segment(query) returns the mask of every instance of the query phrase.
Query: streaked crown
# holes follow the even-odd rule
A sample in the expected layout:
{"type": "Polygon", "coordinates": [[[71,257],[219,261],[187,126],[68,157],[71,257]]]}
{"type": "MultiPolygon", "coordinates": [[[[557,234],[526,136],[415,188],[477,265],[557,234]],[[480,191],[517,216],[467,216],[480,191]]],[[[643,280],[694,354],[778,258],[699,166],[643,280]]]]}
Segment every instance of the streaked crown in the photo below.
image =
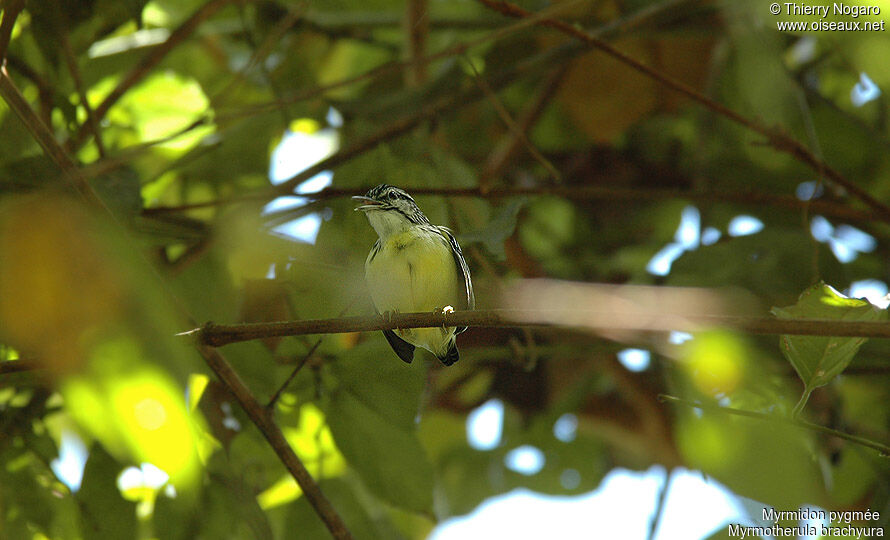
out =
{"type": "Polygon", "coordinates": [[[352,197],[364,203],[357,208],[365,212],[384,211],[397,212],[413,223],[420,224],[429,223],[429,221],[419,208],[413,198],[405,190],[386,184],[381,184],[369,190],[364,197],[352,197]]]}

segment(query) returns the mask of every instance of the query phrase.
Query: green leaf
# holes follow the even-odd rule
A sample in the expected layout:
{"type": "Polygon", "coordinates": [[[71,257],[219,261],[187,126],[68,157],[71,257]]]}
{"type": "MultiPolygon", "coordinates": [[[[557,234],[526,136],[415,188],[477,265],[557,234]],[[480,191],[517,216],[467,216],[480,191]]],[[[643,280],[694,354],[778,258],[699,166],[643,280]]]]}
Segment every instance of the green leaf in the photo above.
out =
{"type": "Polygon", "coordinates": [[[433,479],[433,468],[417,438],[414,431],[398,427],[351,393],[341,388],[334,392],[325,412],[332,433],[339,449],[370,490],[383,499],[400,507],[417,512],[430,513],[432,505],[433,479]]]}
{"type": "Polygon", "coordinates": [[[493,211],[494,215],[484,226],[468,233],[460,235],[460,241],[465,244],[479,242],[500,261],[506,260],[506,255],[503,243],[514,233],[517,223],[517,216],[526,202],[524,198],[515,198],[493,211]]]}
{"type": "MultiPolygon", "coordinates": [[[[856,353],[867,338],[856,337],[804,336],[782,335],[780,341],[782,352],[798,373],[805,386],[804,394],[795,409],[795,415],[802,409],[810,392],[817,387],[824,386],[847,367],[856,353]]],[[[887,319],[887,312],[872,305],[866,300],[846,298],[838,293],[831,287],[820,281],[802,293],[795,305],[782,308],[773,307],[772,313],[780,319],[832,319],[848,321],[878,321],[887,319]]]]}
{"type": "Polygon", "coordinates": [[[120,538],[135,538],[137,529],[136,504],[124,499],[116,485],[116,479],[122,468],[101,445],[97,444],[91,448],[89,458],[85,464],[82,486],[75,496],[84,510],[81,514],[83,535],[85,539],[120,538]]]}

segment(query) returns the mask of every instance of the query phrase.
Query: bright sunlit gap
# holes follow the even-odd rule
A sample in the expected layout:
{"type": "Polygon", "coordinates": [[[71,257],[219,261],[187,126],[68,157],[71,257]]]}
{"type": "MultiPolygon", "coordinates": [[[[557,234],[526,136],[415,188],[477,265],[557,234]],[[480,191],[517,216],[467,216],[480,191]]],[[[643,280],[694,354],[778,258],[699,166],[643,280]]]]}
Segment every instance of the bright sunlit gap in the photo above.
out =
{"type": "Polygon", "coordinates": [[[497,399],[492,399],[477,408],[468,415],[466,424],[468,444],[476,450],[492,450],[500,444],[503,426],[504,408],[503,402],[497,399]]]}
{"type": "MultiPolygon", "coordinates": [[[[316,121],[309,119],[295,120],[284,134],[281,141],[271,154],[269,176],[271,183],[277,186],[333,154],[339,149],[339,135],[336,128],[342,125],[342,118],[338,112],[331,107],[327,117],[328,127],[322,128],[316,121]]],[[[314,244],[323,218],[322,213],[315,212],[274,227],[272,231],[287,238],[307,243],[314,244]]],[[[310,202],[306,197],[284,196],[275,199],[264,208],[264,215],[296,209],[310,202]]],[[[323,171],[298,185],[295,191],[301,194],[317,192],[331,185],[333,175],[332,171],[323,171]]]]}
{"type": "Polygon", "coordinates": [[[640,372],[646,370],[650,364],[651,355],[648,350],[629,348],[618,352],[617,357],[620,363],[628,370],[634,372],[640,372]]]}
{"type": "Polygon", "coordinates": [[[576,438],[578,423],[578,419],[576,415],[571,413],[565,413],[558,418],[553,427],[554,436],[559,440],[566,443],[572,442],[576,438]]]}
{"type": "Polygon", "coordinates": [[[888,286],[885,282],[875,279],[865,279],[867,280],[854,281],[845,293],[849,298],[865,298],[872,304],[882,309],[886,309],[890,304],[890,295],[888,295],[888,286]]]}
{"type": "Polygon", "coordinates": [[[854,86],[851,90],[851,100],[854,106],[859,107],[880,97],[881,93],[880,89],[868,76],[865,72],[861,72],[859,81],[854,86]]]}
{"type": "Polygon", "coordinates": [[[811,233],[814,239],[822,243],[827,243],[838,261],[845,263],[854,261],[860,253],[868,253],[874,251],[877,245],[875,238],[869,234],[851,225],[842,224],[835,227],[824,216],[818,215],[811,218],[811,233]]]}
{"type": "Polygon", "coordinates": [[[528,476],[536,474],[542,470],[546,462],[545,454],[536,447],[529,445],[523,445],[508,452],[504,458],[505,467],[513,471],[528,476]]]}
{"type": "Polygon", "coordinates": [[[763,222],[752,216],[744,215],[734,216],[727,226],[727,231],[730,236],[735,237],[745,236],[755,234],[761,231],[764,226],[763,222]]]}
{"type": "MultiPolygon", "coordinates": [[[[551,538],[617,538],[632,540],[648,538],[650,524],[656,510],[659,493],[665,483],[665,469],[654,465],[647,471],[637,472],[616,468],[606,475],[598,489],[578,496],[555,496],[538,494],[525,489],[518,489],[486,500],[469,515],[450,519],[439,525],[430,536],[430,540],[445,540],[473,538],[509,538],[513,540],[551,538]]],[[[706,538],[719,528],[731,522],[752,523],[744,508],[744,500],[736,496],[716,481],[705,479],[700,472],[674,469],[655,538],[659,540],[692,540],[706,538]]],[[[562,474],[570,482],[575,478],[570,469],[562,474]]]]}
{"type": "MultiPolygon", "coordinates": [[[[674,236],[674,240],[659,251],[648,263],[646,269],[650,274],[664,276],[668,274],[674,261],[686,251],[696,250],[703,240],[701,236],[701,222],[700,214],[697,208],[693,206],[687,206],[682,210],[680,223],[674,236]]],[[[719,230],[717,234],[719,239],[719,230]]]]}
{"type": "Polygon", "coordinates": [[[64,428],[61,433],[61,439],[58,457],[52,461],[50,465],[52,470],[60,481],[66,485],[73,492],[78,492],[83,476],[84,469],[89,453],[84,442],[75,432],[64,428]]]}

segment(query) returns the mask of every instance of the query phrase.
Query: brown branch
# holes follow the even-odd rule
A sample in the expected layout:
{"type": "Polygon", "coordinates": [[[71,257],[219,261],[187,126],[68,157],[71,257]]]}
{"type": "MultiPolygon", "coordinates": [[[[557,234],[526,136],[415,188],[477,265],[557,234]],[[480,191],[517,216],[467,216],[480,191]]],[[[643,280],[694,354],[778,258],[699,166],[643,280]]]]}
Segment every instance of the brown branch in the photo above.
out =
{"type": "Polygon", "coordinates": [[[268,411],[259,403],[238,375],[217,350],[199,342],[197,348],[208,365],[233,394],[251,420],[261,432],[302,490],[304,494],[335,539],[351,539],[352,537],[341,518],[319,487],[285,438],[280,428],[276,425],[268,411]]]}
{"type": "Polygon", "coordinates": [[[556,168],[532,143],[528,138],[525,131],[513,118],[488,84],[481,76],[471,60],[467,60],[467,64],[472,71],[474,80],[508,129],[515,139],[523,144],[532,157],[540,163],[553,179],[560,183],[562,182],[562,175],[556,168]]]}
{"type": "MultiPolygon", "coordinates": [[[[534,100],[523,112],[517,123],[519,132],[523,134],[523,139],[528,140],[525,134],[530,131],[560,86],[568,70],[568,63],[555,70],[543,81],[534,100]]],[[[524,141],[514,134],[510,134],[495,145],[480,175],[480,184],[485,186],[489,180],[501,176],[507,164],[511,162],[524,141]]]]}
{"type": "MultiPolygon", "coordinates": [[[[69,72],[74,82],[77,93],[81,103],[86,113],[86,124],[91,132],[100,158],[105,158],[106,154],[104,146],[96,117],[95,112],[89,102],[77,62],[76,58],[73,52],[68,34],[68,25],[60,24],[58,30],[61,42],[64,59],[69,72]]],[[[59,16],[62,16],[61,6],[57,3],[56,6],[59,10],[59,16]]]]}
{"type": "MultiPolygon", "coordinates": [[[[890,219],[890,207],[875,199],[865,190],[846,178],[837,171],[820,159],[801,143],[777,128],[768,128],[750,119],[704,95],[686,84],[655,69],[625,54],[592,33],[587,32],[558,19],[547,18],[539,21],[538,25],[553,28],[609,55],[639,72],[734,122],[766,138],[768,144],[778,151],[786,153],[815,170],[819,175],[823,175],[855,196],[885,219],[890,219]]],[[[506,16],[523,19],[535,14],[507,1],[501,0],[478,0],[483,5],[506,16]]]]}
{"type": "Polygon", "coordinates": [[[83,177],[77,165],[64,149],[55,139],[48,126],[43,123],[33,110],[10,78],[5,67],[0,67],[0,95],[19,118],[47,155],[61,170],[64,178],[85,198],[91,202],[102,203],[94,193],[91,187],[83,177]]]}
{"type": "Polygon", "coordinates": [[[3,10],[2,21],[0,21],[0,66],[3,65],[17,17],[25,6],[25,0],[6,0],[2,2],[3,10]]]}
{"type": "Polygon", "coordinates": [[[26,360],[14,360],[10,361],[4,361],[0,362],[0,376],[15,373],[19,373],[40,370],[41,366],[32,361],[26,360]]]}
{"type": "Polygon", "coordinates": [[[386,74],[397,72],[411,67],[415,61],[421,61],[427,65],[435,61],[465,54],[468,50],[491,41],[495,41],[505,38],[531,26],[536,22],[570,7],[578,2],[564,2],[543,10],[534,16],[503,27],[476,39],[460,43],[441,51],[424,56],[415,60],[410,60],[388,62],[361,74],[327,84],[313,87],[296,93],[283,99],[254,104],[228,113],[221,113],[217,115],[217,121],[222,122],[246,116],[250,116],[276,110],[283,105],[290,104],[320,96],[330,91],[375,79],[386,74]]]}
{"type": "MultiPolygon", "coordinates": [[[[553,312],[545,310],[480,310],[472,311],[406,313],[326,319],[236,324],[229,325],[210,323],[178,335],[195,336],[200,343],[215,347],[233,343],[257,339],[312,334],[324,334],[448,326],[504,328],[539,327],[555,328],[559,326],[547,321],[553,312]]],[[[699,331],[704,328],[719,327],[752,334],[890,338],[890,323],[849,321],[822,319],[805,319],[789,320],[769,318],[703,315],[698,316],[670,317],[660,320],[641,321],[638,327],[630,329],[626,321],[614,323],[594,310],[560,310],[560,315],[577,313],[576,321],[589,321],[591,313],[595,318],[594,322],[580,324],[570,328],[600,331],[639,331],[646,332],[699,331]]]]}
{"type": "MultiPolygon", "coordinates": [[[[129,71],[95,110],[95,119],[98,123],[103,119],[110,109],[124,94],[144,78],[178,45],[192,35],[199,25],[222,8],[237,0],[209,0],[172,32],[167,39],[149,52],[129,71]]],[[[74,146],[79,146],[86,136],[89,126],[85,124],[78,131],[70,142],[74,146]]]]}
{"type": "Polygon", "coordinates": [[[409,86],[421,86],[427,79],[427,63],[425,59],[425,54],[429,25],[428,0],[406,0],[405,28],[407,48],[406,55],[411,65],[405,74],[409,86]]]}
{"type": "MultiPolygon", "coordinates": [[[[796,210],[808,207],[811,211],[830,217],[861,222],[885,221],[890,223],[890,218],[849,207],[843,204],[824,200],[802,201],[794,197],[753,192],[735,193],[662,189],[648,189],[592,186],[545,186],[524,188],[508,187],[487,189],[483,187],[459,188],[404,187],[411,195],[435,195],[453,197],[479,197],[491,199],[519,196],[555,196],[577,201],[627,201],[631,202],[654,201],[677,198],[703,202],[725,202],[756,206],[765,205],[796,210]]],[[[177,206],[162,206],[145,209],[143,215],[151,215],[180,212],[196,209],[246,202],[268,200],[267,195],[255,194],[236,198],[216,200],[177,206]]],[[[368,188],[343,188],[331,187],[318,192],[299,195],[316,201],[340,198],[364,194],[368,188]]]]}

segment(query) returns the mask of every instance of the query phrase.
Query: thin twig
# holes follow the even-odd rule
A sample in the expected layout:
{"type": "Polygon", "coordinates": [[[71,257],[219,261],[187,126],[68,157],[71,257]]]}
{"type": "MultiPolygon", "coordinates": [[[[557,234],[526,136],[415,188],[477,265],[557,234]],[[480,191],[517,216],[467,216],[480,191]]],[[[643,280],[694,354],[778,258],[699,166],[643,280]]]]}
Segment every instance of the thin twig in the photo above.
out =
{"type": "Polygon", "coordinates": [[[670,395],[660,394],[658,397],[660,401],[665,402],[677,403],[711,412],[716,412],[774,422],[782,423],[827,434],[831,436],[846,440],[862,446],[876,450],[886,457],[890,457],[890,446],[859,436],[832,429],[818,424],[777,415],[727,407],[705,403],[695,402],[670,395]]]}
{"type": "Polygon", "coordinates": [[[198,342],[198,349],[208,365],[233,394],[251,420],[261,432],[302,490],[307,499],[333,536],[338,539],[351,539],[352,537],[341,518],[302,463],[267,410],[260,404],[233,369],[217,350],[198,342]]]}
{"type": "Polygon", "coordinates": [[[511,133],[500,141],[491,152],[480,175],[480,184],[484,186],[488,184],[488,180],[501,176],[505,168],[512,160],[523,143],[523,139],[528,140],[525,134],[530,131],[560,86],[568,70],[569,64],[563,64],[546,77],[531,104],[527,106],[517,122],[518,131],[523,135],[522,139],[511,133]]]}
{"type": "MultiPolygon", "coordinates": [[[[704,95],[683,82],[667,75],[623,53],[599,37],[558,19],[548,18],[537,22],[538,25],[553,28],[609,55],[639,72],[734,122],[766,138],[768,144],[778,151],[786,153],[810,167],[854,195],[878,214],[890,220],[890,207],[874,198],[865,190],[846,178],[819,158],[801,143],[788,135],[778,128],[768,128],[744,116],[724,105],[704,95]]],[[[504,0],[477,0],[487,7],[507,16],[522,19],[536,14],[504,0]]]]}
{"type": "Polygon", "coordinates": [[[406,71],[407,86],[421,86],[427,79],[427,64],[425,60],[425,54],[429,25],[429,21],[427,0],[406,0],[405,28],[407,49],[406,54],[410,66],[406,71]]]}
{"type": "Polygon", "coordinates": [[[315,352],[322,342],[324,338],[319,338],[311,347],[308,352],[304,355],[294,368],[288,377],[271,398],[266,406],[267,410],[272,411],[275,405],[282,394],[287,388],[295,377],[315,352]]]}
{"type": "MultiPolygon", "coordinates": [[[[246,106],[230,112],[218,113],[217,120],[221,122],[276,110],[282,106],[310,99],[324,94],[333,90],[376,79],[384,75],[410,68],[415,61],[409,60],[388,62],[358,75],[323,85],[312,87],[281,99],[246,106]]],[[[577,0],[557,4],[540,12],[534,16],[500,28],[479,38],[460,43],[446,49],[425,56],[421,59],[416,59],[427,65],[436,61],[464,54],[471,49],[491,41],[498,41],[534,25],[537,21],[556,14],[577,4],[577,0]]]]}
{"type": "MultiPolygon", "coordinates": [[[[434,312],[409,313],[324,319],[259,323],[225,324],[207,323],[203,326],[178,334],[194,336],[202,343],[217,347],[232,343],[265,338],[313,334],[323,334],[450,326],[519,328],[524,327],[536,327],[555,328],[559,326],[551,322],[553,312],[546,310],[503,310],[454,311],[450,313],[434,312]]],[[[890,338],[890,322],[868,322],[827,319],[789,319],[704,315],[697,316],[685,315],[681,318],[667,318],[663,321],[641,321],[639,327],[629,327],[626,321],[615,323],[595,310],[567,309],[558,311],[562,315],[576,314],[575,320],[583,321],[573,328],[606,331],[641,331],[645,332],[698,331],[707,328],[720,327],[752,334],[890,338]]]]}
{"type": "Polygon", "coordinates": [[[11,361],[4,361],[0,362],[0,376],[14,373],[18,373],[39,370],[41,366],[33,361],[25,360],[15,360],[11,361]]]}
{"type": "MultiPolygon", "coordinates": [[[[685,199],[703,202],[726,202],[757,206],[765,205],[791,209],[802,209],[807,202],[792,196],[777,195],[755,192],[735,193],[685,190],[606,187],[588,185],[567,186],[509,187],[487,188],[483,187],[455,188],[416,187],[404,186],[405,190],[413,195],[435,195],[453,197],[479,197],[491,199],[519,196],[553,196],[580,201],[621,201],[638,202],[671,199],[685,199]]],[[[809,203],[810,210],[826,216],[858,222],[890,221],[890,217],[886,218],[871,212],[859,210],[836,202],[816,199],[809,203]]],[[[161,206],[145,209],[142,214],[150,215],[182,212],[197,209],[247,202],[268,200],[267,195],[253,194],[236,198],[222,199],[176,206],[161,206]]],[[[298,195],[317,201],[348,197],[365,193],[368,188],[346,188],[330,187],[318,192],[298,195]]]]}
{"type": "MultiPolygon", "coordinates": [[[[114,104],[130,89],[143,79],[174,49],[181,43],[193,34],[199,25],[222,8],[236,1],[253,1],[251,0],[209,0],[172,32],[167,39],[149,52],[126,74],[116,86],[95,109],[95,118],[97,122],[102,120],[114,104]]],[[[69,142],[75,147],[80,145],[86,136],[89,129],[89,125],[83,125],[69,142]]]]}
{"type": "MultiPolygon", "coordinates": [[[[59,24],[58,32],[61,42],[63,55],[69,72],[74,82],[79,99],[86,113],[86,123],[93,135],[93,138],[100,158],[106,158],[106,152],[93,108],[90,104],[70,41],[67,29],[69,25],[59,24]]],[[[60,18],[62,15],[61,6],[57,4],[60,18]]]]}
{"type": "Polygon", "coordinates": [[[8,47],[17,17],[25,6],[25,0],[6,0],[3,4],[3,10],[2,21],[0,21],[0,65],[4,64],[8,47]]]}
{"type": "Polygon", "coordinates": [[[47,155],[61,170],[64,178],[88,201],[102,204],[80,172],[77,165],[74,161],[55,139],[53,134],[33,110],[10,78],[5,67],[0,67],[0,94],[12,110],[19,118],[47,155]]]}
{"type": "Polygon", "coordinates": [[[468,59],[466,61],[474,76],[474,80],[493,107],[501,119],[515,138],[523,144],[531,155],[535,159],[539,162],[554,180],[558,181],[562,181],[562,175],[556,168],[532,143],[528,138],[523,127],[516,122],[492,90],[488,84],[480,75],[472,61],[468,59]]]}

